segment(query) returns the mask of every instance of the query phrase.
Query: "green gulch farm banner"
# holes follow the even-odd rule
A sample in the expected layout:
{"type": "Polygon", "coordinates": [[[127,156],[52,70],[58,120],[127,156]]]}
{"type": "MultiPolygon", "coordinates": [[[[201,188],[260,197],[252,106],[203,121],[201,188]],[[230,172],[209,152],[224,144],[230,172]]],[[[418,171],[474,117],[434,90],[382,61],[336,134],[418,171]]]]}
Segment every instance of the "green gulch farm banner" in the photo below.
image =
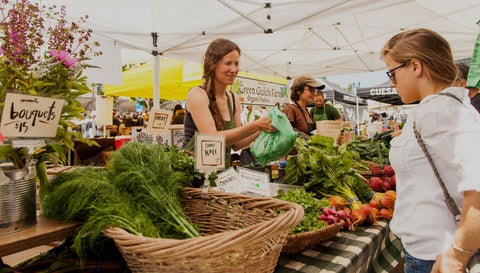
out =
{"type": "Polygon", "coordinates": [[[287,94],[288,94],[286,85],[282,84],[258,80],[245,78],[241,77],[237,77],[237,78],[232,86],[232,92],[238,94],[242,103],[248,104],[252,104],[269,106],[273,106],[277,103],[281,105],[288,102],[287,94]]]}

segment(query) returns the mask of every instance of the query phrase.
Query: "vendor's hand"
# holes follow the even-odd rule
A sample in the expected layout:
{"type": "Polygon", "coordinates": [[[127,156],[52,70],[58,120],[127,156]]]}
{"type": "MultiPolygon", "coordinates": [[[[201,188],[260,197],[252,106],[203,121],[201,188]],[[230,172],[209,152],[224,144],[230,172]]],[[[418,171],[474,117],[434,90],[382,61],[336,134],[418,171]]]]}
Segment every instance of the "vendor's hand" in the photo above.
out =
{"type": "Polygon", "coordinates": [[[449,248],[447,252],[440,255],[438,257],[432,268],[432,273],[447,273],[457,272],[461,273],[466,272],[465,269],[470,259],[470,255],[466,255],[462,253],[457,253],[453,248],[449,248]]]}
{"type": "Polygon", "coordinates": [[[259,119],[260,120],[255,121],[257,124],[260,130],[265,131],[271,133],[278,131],[275,127],[271,125],[271,121],[269,117],[267,116],[265,116],[259,119]]]}

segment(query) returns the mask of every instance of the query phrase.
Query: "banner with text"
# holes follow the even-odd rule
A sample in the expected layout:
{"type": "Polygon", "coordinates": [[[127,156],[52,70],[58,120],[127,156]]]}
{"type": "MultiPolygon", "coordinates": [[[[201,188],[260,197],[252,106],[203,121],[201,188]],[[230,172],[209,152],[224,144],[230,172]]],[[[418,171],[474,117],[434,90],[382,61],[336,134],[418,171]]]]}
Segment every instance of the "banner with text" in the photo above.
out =
{"type": "Polygon", "coordinates": [[[241,102],[247,104],[252,104],[269,106],[273,106],[278,103],[281,105],[288,102],[288,97],[287,86],[283,84],[276,83],[241,77],[237,77],[232,87],[232,92],[236,93],[240,98],[241,102]]]}

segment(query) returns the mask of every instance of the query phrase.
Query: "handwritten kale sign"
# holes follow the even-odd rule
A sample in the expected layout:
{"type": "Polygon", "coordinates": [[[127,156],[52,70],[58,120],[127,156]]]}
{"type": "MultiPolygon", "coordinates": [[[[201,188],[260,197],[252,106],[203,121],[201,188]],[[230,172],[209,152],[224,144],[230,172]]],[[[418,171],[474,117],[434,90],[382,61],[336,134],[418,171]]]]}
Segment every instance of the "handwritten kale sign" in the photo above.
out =
{"type": "Polygon", "coordinates": [[[1,125],[0,130],[3,135],[7,137],[55,137],[62,110],[65,100],[26,95],[11,93],[7,93],[5,99],[1,121],[1,125]]]}
{"type": "Polygon", "coordinates": [[[224,169],[225,159],[225,137],[222,135],[211,135],[201,134],[196,131],[195,138],[195,146],[196,168],[200,172],[206,172],[219,170],[224,169]]]}

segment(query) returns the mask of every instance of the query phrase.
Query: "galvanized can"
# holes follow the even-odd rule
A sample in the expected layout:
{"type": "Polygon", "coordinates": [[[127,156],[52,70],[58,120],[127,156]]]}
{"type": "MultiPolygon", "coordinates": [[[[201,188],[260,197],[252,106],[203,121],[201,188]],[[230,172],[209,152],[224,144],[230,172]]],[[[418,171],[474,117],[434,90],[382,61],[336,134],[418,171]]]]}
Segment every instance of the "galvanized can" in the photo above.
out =
{"type": "Polygon", "coordinates": [[[17,231],[30,227],[36,224],[36,184],[35,177],[32,177],[22,170],[7,170],[3,172],[10,181],[6,180],[2,183],[0,183],[0,235],[17,231]]]}

